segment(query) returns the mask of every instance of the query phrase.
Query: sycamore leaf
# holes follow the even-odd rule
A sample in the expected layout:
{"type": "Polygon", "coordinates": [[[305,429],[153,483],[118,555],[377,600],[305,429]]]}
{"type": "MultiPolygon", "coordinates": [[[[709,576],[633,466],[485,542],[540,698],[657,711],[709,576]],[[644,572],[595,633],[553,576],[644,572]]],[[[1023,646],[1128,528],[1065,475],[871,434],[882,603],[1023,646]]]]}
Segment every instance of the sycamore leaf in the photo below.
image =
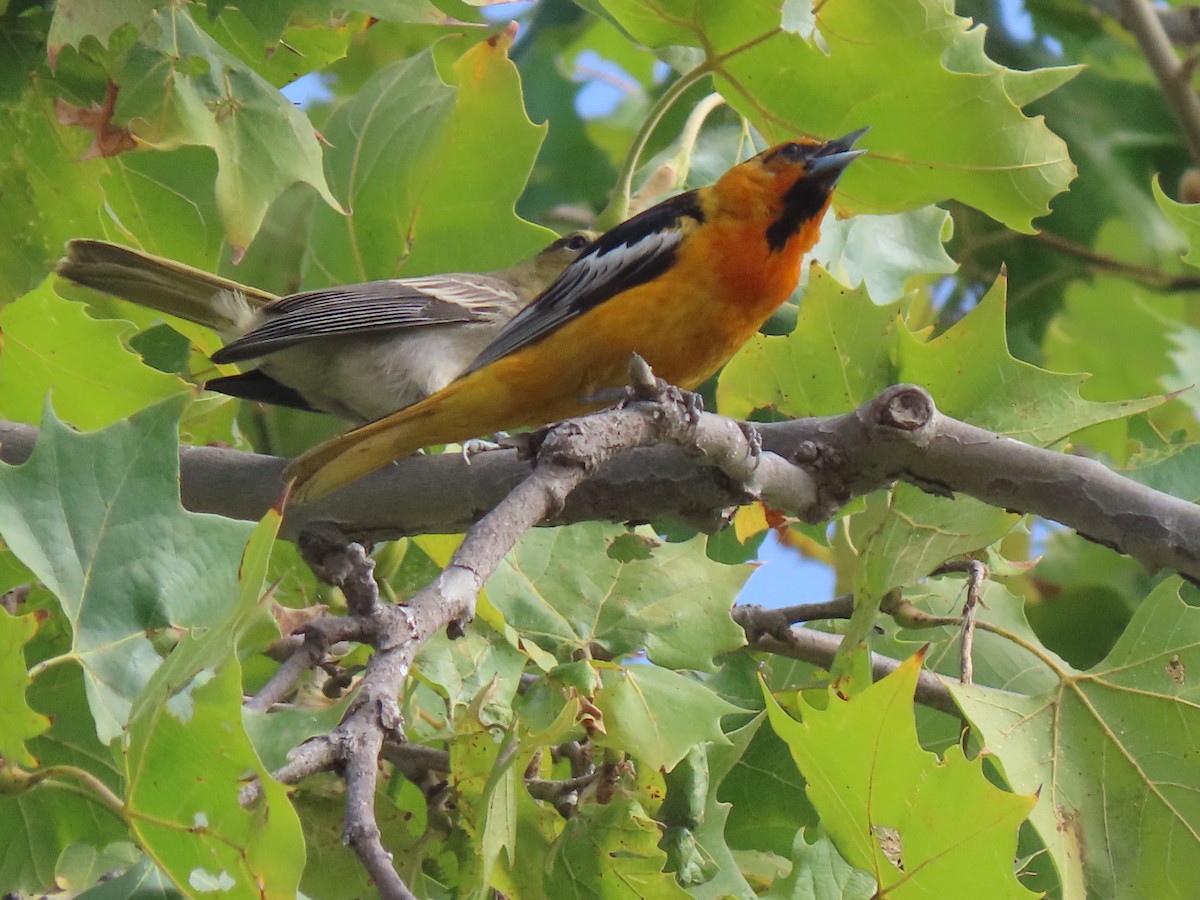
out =
{"type": "MultiPolygon", "coordinates": [[[[137,33],[136,42],[113,61],[112,78],[120,87],[115,113],[140,143],[163,151],[185,146],[208,146],[219,160],[214,190],[222,221],[237,255],[253,240],[271,202],[293,183],[309,183],[333,209],[341,209],[326,183],[320,146],[309,118],[244,62],[220,45],[193,20],[190,7],[173,4],[149,10],[137,3],[138,10],[124,19],[137,33]]],[[[106,43],[115,24],[107,16],[93,22],[90,4],[68,3],[57,6],[51,36],[52,53],[93,33],[106,43]]]]}
{"type": "Polygon", "coordinates": [[[908,212],[888,215],[857,215],[843,220],[829,214],[822,225],[820,240],[812,252],[812,258],[820,260],[825,268],[836,273],[840,280],[852,286],[865,285],[872,301],[878,304],[890,303],[902,297],[909,279],[919,276],[927,278],[956,271],[958,265],[946,252],[942,242],[949,239],[953,226],[949,213],[933,205],[908,212]]]}
{"type": "Polygon", "coordinates": [[[1200,267],[1200,205],[1181,203],[1167,196],[1162,189],[1158,176],[1152,180],[1152,191],[1158,206],[1172,224],[1182,232],[1187,242],[1187,250],[1181,258],[1192,266],[1200,267]]]}
{"type": "Polygon", "coordinates": [[[70,655],[84,668],[89,700],[99,736],[106,744],[121,733],[132,703],[162,660],[147,635],[164,630],[215,624],[225,617],[230,597],[236,596],[238,562],[251,527],[244,523],[185,511],[180,504],[176,429],[182,401],[169,399],[101,432],[80,434],[67,429],[48,408],[31,458],[19,467],[0,466],[0,534],[13,551],[56,596],[72,627],[70,655]]]}
{"type": "Polygon", "coordinates": [[[850,866],[840,854],[828,836],[818,829],[814,829],[815,840],[810,843],[805,830],[801,829],[796,834],[792,850],[792,868],[788,875],[773,884],[770,891],[760,895],[763,900],[871,900],[876,897],[876,883],[869,875],[850,866]]]}
{"type": "Polygon", "coordinates": [[[240,639],[265,615],[263,587],[270,554],[282,517],[272,509],[251,534],[243,557],[236,606],[210,628],[190,631],[155,672],[133,706],[120,755],[127,782],[125,799],[132,829],[142,846],[183,890],[198,893],[218,889],[239,894],[294,895],[303,865],[304,850],[299,821],[283,786],[273,781],[255,753],[242,725],[242,684],[237,652],[240,639]],[[260,779],[264,796],[253,808],[242,808],[237,797],[249,773],[260,779]]]}
{"type": "Polygon", "coordinates": [[[31,682],[26,668],[24,647],[38,630],[39,616],[33,613],[21,616],[14,616],[0,608],[0,690],[6,700],[0,706],[0,758],[9,764],[30,767],[37,763],[25,745],[27,741],[44,732],[51,721],[28,706],[26,692],[31,682]]]}
{"type": "Polygon", "coordinates": [[[953,197],[1016,229],[1031,232],[1031,218],[1048,213],[1050,198],[1064,190],[1075,174],[1064,143],[1047,129],[1042,119],[1025,116],[1021,107],[1072,78],[1077,67],[1015,73],[983,56],[983,32],[942,0],[903,4],[839,0],[820,4],[815,16],[816,36],[784,30],[779,5],[763,0],[730,6],[682,0],[647,5],[629,0],[603,0],[604,7],[637,39],[653,47],[680,45],[703,48],[720,92],[772,141],[803,135],[831,137],[868,125],[873,129],[863,143],[872,153],[849,170],[839,191],[840,202],[860,211],[899,211],[953,197]],[[943,121],[949,110],[955,126],[932,135],[913,123],[943,121]]]}
{"type": "Polygon", "coordinates": [[[49,393],[63,419],[84,430],[106,426],[126,417],[149,404],[177,394],[188,386],[177,377],[149,367],[125,343],[136,328],[128,322],[92,319],[82,305],[61,299],[50,287],[48,278],[39,288],[0,310],[3,343],[0,347],[0,380],[6,387],[0,394],[0,417],[30,423],[37,421],[49,393]]]}
{"type": "MultiPolygon", "coordinates": [[[[666,776],[667,796],[657,818],[668,826],[663,842],[675,870],[695,900],[716,900],[728,897],[753,898],[754,890],[741,871],[728,842],[727,823],[735,804],[718,801],[718,792],[723,790],[731,771],[742,762],[749,746],[761,729],[765,716],[760,713],[748,723],[726,735],[726,740],[700,743],[666,776]]],[[[755,794],[757,800],[767,800],[768,793],[761,790],[755,794]]]]}
{"type": "Polygon", "coordinates": [[[1045,843],[1064,883],[1083,884],[1078,896],[1151,897],[1187,896],[1190,889],[1174,879],[1200,864],[1200,809],[1195,802],[1200,766],[1192,736],[1200,726],[1197,683],[1192,674],[1200,669],[1200,611],[1180,600],[1178,579],[1167,579],[1142,602],[1119,641],[1103,661],[1083,672],[1046,653],[1041,661],[1058,677],[1053,689],[1028,695],[951,685],[955,698],[1016,791],[1041,791],[1030,820],[1045,843]]]}
{"type": "Polygon", "coordinates": [[[1053,373],[1012,357],[1007,345],[1005,314],[1006,280],[1000,277],[974,310],[939,337],[927,342],[907,330],[902,331],[897,344],[900,380],[927,387],[942,412],[1016,439],[1046,447],[1083,427],[1145,411],[1163,402],[1161,397],[1113,402],[1085,401],[1078,391],[1089,375],[1053,373]]]}
{"type": "Polygon", "coordinates": [[[1015,898],[1036,896],[1019,885],[1014,870],[1018,830],[1037,798],[1008,793],[993,786],[983,772],[983,759],[967,760],[956,745],[942,759],[922,749],[918,741],[912,700],[921,666],[920,654],[905,661],[898,670],[846,702],[830,691],[827,708],[821,710],[804,703],[802,722],[789,717],[764,687],[771,724],[787,745],[807,784],[808,795],[839,852],[851,866],[872,874],[880,889],[875,896],[893,898],[953,896],[969,883],[973,897],[1015,898]]]}
{"type": "Polygon", "coordinates": [[[651,539],[649,558],[622,560],[604,552],[606,546],[624,547],[625,528],[592,523],[552,529],[537,529],[527,534],[501,564],[487,585],[489,601],[521,635],[566,660],[576,650],[597,642],[616,657],[644,649],[651,661],[668,668],[712,669],[714,656],[744,645],[744,634],[727,615],[736,594],[750,573],[749,566],[714,563],[705,556],[703,539],[662,545],[651,539]]]}
{"type": "Polygon", "coordinates": [[[354,210],[348,217],[323,208],[314,211],[307,282],[324,284],[394,277],[403,269],[405,274],[498,268],[534,252],[549,239],[549,232],[517,218],[513,207],[527,179],[545,129],[531,124],[523,109],[519,78],[502,37],[470,47],[454,64],[439,69],[432,49],[380,69],[331,119],[323,133],[332,146],[327,153],[331,183],[354,210]],[[466,237],[487,233],[487,242],[466,237]]]}
{"type": "MultiPolygon", "coordinates": [[[[101,807],[89,794],[44,783],[30,792],[0,793],[0,870],[0,884],[7,890],[39,895],[59,891],[56,879],[58,861],[72,845],[83,844],[98,848],[129,839],[125,822],[101,807]]],[[[30,707],[53,712],[50,728],[28,742],[29,750],[41,767],[58,765],[79,767],[119,794],[122,780],[109,749],[98,741],[86,697],[81,668],[68,662],[46,669],[35,678],[27,694],[30,707]]]]}
{"type": "Polygon", "coordinates": [[[545,871],[545,891],[549,897],[569,897],[587,900],[685,900],[690,896],[677,883],[673,875],[664,871],[667,855],[657,846],[661,835],[655,823],[635,799],[619,796],[607,804],[586,804],[567,823],[547,859],[545,871]]]}
{"type": "Polygon", "coordinates": [[[901,303],[876,306],[864,286],[848,289],[821,268],[814,266],[802,297],[796,328],[787,336],[755,335],[722,370],[717,389],[718,404],[722,414],[745,419],[755,408],[771,408],[787,416],[818,416],[845,413],[899,379],[892,357],[901,303]]]}
{"type": "Polygon", "coordinates": [[[606,733],[594,737],[598,744],[624,750],[654,769],[669,770],[694,746],[705,741],[725,743],[726,739],[720,727],[721,716],[744,711],[719,696],[711,689],[695,679],[658,666],[633,665],[625,667],[607,666],[600,667],[601,687],[595,694],[594,703],[603,712],[606,733]]]}

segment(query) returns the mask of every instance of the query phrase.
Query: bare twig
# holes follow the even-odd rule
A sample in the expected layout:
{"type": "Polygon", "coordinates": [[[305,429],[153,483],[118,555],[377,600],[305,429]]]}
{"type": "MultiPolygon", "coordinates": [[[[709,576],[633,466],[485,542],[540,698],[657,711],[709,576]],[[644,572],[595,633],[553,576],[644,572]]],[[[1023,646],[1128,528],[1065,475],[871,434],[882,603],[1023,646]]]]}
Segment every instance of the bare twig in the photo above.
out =
{"type": "MultiPolygon", "coordinates": [[[[751,643],[752,649],[797,659],[826,669],[830,666],[842,642],[842,636],[823,632],[801,626],[793,626],[785,636],[775,634],[763,634],[751,643]]],[[[918,703],[958,717],[959,711],[943,677],[927,670],[922,670],[918,677],[915,698],[918,703]]],[[[872,652],[871,657],[872,675],[875,680],[879,680],[894,671],[900,664],[897,660],[872,652]]]]}
{"type": "Polygon", "coordinates": [[[1121,21],[1136,38],[1144,56],[1154,72],[1185,140],[1194,163],[1200,166],[1200,100],[1191,86],[1186,68],[1177,55],[1154,9],[1149,0],[1120,0],[1121,21]]]}
{"type": "Polygon", "coordinates": [[[829,601],[804,604],[778,608],[768,608],[751,604],[735,606],[731,612],[732,619],[746,632],[748,642],[755,643],[760,635],[786,635],[793,624],[823,619],[847,619],[853,614],[853,594],[846,594],[829,601]]]}
{"type": "Polygon", "coordinates": [[[270,679],[255,696],[246,702],[245,707],[250,710],[265,711],[286,697],[307,671],[321,662],[332,645],[344,641],[361,641],[369,637],[369,626],[357,617],[322,616],[306,624],[301,633],[300,642],[270,679]]]}
{"type": "Polygon", "coordinates": [[[973,684],[973,642],[975,630],[976,613],[980,600],[982,585],[989,576],[987,566],[979,560],[972,559],[966,560],[967,572],[967,597],[963,607],[960,648],[960,683],[966,685],[973,684]]]}
{"type": "Polygon", "coordinates": [[[1125,261],[1100,253],[1091,248],[1051,232],[1043,231],[1029,237],[1054,249],[1070,255],[1084,262],[1094,269],[1122,276],[1154,289],[1164,291],[1188,291],[1200,289],[1200,276],[1188,275],[1176,275],[1151,267],[1125,261]]]}
{"type": "MultiPolygon", "coordinates": [[[[1200,6],[1192,5],[1180,5],[1176,6],[1150,7],[1171,43],[1183,46],[1200,43],[1200,6]]],[[[1090,0],[1092,6],[1102,13],[1121,21],[1122,17],[1121,0],[1090,0]]]]}

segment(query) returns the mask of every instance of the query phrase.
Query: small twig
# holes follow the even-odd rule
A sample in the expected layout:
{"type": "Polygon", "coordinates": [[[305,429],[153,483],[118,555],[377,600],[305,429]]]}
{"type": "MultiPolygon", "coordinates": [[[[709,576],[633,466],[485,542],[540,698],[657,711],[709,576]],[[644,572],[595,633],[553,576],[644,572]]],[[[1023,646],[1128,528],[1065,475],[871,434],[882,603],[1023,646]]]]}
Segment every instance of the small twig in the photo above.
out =
{"type": "Polygon", "coordinates": [[[962,610],[961,642],[960,649],[960,683],[966,685],[973,684],[973,642],[975,630],[977,608],[981,601],[980,597],[982,585],[989,576],[987,566],[979,560],[971,559],[965,561],[967,576],[967,597],[962,610]]]}
{"type": "MultiPolygon", "coordinates": [[[[753,649],[800,660],[824,668],[830,667],[842,641],[842,636],[823,632],[801,626],[790,627],[786,640],[775,634],[763,634],[750,644],[753,649]]],[[[927,670],[922,670],[918,677],[915,698],[919,704],[956,716],[960,714],[943,677],[927,670]]],[[[897,660],[871,652],[872,677],[877,681],[894,671],[901,664],[897,660]]]]}
{"type": "Polygon", "coordinates": [[[335,644],[344,641],[363,641],[370,637],[371,631],[368,623],[356,617],[322,616],[306,624],[301,633],[299,642],[266,684],[244,705],[247,710],[266,711],[287,696],[307,671],[322,662],[329,648],[335,644]]]}
{"type": "Polygon", "coordinates": [[[1100,253],[1090,248],[1051,232],[1041,231],[1029,237],[1057,250],[1079,259],[1095,269],[1123,276],[1157,290],[1176,291],[1200,289],[1200,276],[1171,274],[1155,268],[1125,261],[1100,253]]]}
{"type": "Polygon", "coordinates": [[[793,624],[824,619],[847,619],[853,614],[853,594],[846,594],[829,601],[795,605],[773,609],[751,604],[735,606],[731,611],[732,618],[746,632],[748,642],[753,643],[762,635],[786,636],[793,624]]]}
{"type": "MultiPolygon", "coordinates": [[[[1185,46],[1200,42],[1200,6],[1192,5],[1151,7],[1166,35],[1172,44],[1185,46]]],[[[1090,0],[1092,6],[1102,13],[1118,20],[1122,20],[1121,0],[1090,0]]]]}
{"type": "Polygon", "coordinates": [[[1194,164],[1200,165],[1200,99],[1192,89],[1189,80],[1183,73],[1183,66],[1149,0],[1120,0],[1123,23],[1135,37],[1147,61],[1154,72],[1185,140],[1194,164]]]}

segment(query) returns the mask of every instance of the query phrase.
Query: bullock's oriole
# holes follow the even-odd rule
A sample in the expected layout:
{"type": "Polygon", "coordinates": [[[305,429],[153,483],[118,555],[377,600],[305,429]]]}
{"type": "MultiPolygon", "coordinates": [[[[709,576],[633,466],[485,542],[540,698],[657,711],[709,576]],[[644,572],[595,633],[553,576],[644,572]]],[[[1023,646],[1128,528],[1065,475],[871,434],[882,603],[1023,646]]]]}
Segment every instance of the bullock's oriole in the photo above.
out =
{"type": "Polygon", "coordinates": [[[71,240],[56,271],[73,282],[215,329],[228,343],[211,357],[219,364],[260,360],[257,369],[208,381],[205,388],[232,396],[332,414],[356,423],[370,422],[425,398],[454,380],[512,317],[587,247],[597,235],[578,231],[555,241],[537,255],[505,270],[482,274],[457,273],[346,285],[280,297],[179,263],[103,241],[71,240]]]}
{"type": "Polygon", "coordinates": [[[630,355],[638,352],[661,378],[690,390],[715,373],[790,295],[799,281],[803,256],[814,244],[834,186],[845,167],[864,151],[852,148],[865,129],[828,142],[794,141],[780,144],[729,170],[714,185],[677,195],[622,223],[602,236],[499,333],[456,381],[421,402],[320,445],[294,461],[284,475],[296,479],[293,498],[300,502],[315,499],[425,445],[459,440],[521,425],[540,425],[599,408],[626,382],[630,355]]]}

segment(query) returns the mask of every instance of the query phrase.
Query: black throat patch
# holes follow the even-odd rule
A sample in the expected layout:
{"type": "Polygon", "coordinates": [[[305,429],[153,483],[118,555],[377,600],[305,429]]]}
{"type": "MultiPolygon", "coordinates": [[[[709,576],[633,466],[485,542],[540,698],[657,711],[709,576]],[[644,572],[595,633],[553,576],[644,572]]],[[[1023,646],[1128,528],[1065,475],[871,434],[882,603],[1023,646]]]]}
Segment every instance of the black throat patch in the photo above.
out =
{"type": "Polygon", "coordinates": [[[782,213],[766,228],[765,235],[769,247],[772,252],[779,252],[785,247],[789,239],[810,219],[820,214],[828,198],[830,190],[828,186],[821,183],[819,179],[802,177],[784,194],[782,213]]]}

